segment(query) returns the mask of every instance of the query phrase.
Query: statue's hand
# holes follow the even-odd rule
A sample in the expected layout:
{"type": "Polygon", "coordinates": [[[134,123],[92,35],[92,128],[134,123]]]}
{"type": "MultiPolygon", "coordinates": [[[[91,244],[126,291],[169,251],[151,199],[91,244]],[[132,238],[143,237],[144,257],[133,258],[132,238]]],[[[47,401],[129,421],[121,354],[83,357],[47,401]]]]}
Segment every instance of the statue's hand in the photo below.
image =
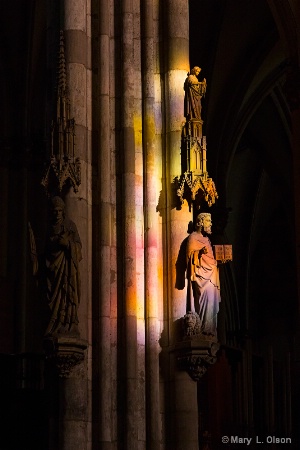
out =
{"type": "Polygon", "coordinates": [[[69,247],[69,239],[68,239],[66,234],[63,234],[59,239],[58,241],[61,246],[64,247],[69,247]]]}
{"type": "Polygon", "coordinates": [[[207,254],[208,252],[207,247],[203,247],[200,251],[201,256],[203,254],[207,254]]]}

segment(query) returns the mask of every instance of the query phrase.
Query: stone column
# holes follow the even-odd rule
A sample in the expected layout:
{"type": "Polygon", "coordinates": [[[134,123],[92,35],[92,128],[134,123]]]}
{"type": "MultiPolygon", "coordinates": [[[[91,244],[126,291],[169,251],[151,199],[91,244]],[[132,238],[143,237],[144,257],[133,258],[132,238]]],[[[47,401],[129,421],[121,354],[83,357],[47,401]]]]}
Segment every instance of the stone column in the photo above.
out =
{"type": "Polygon", "coordinates": [[[87,417],[87,401],[86,376],[84,367],[84,363],[72,370],[70,378],[61,378],[59,381],[59,450],[88,450],[87,433],[87,425],[86,421],[87,417]]]}
{"type": "Polygon", "coordinates": [[[160,177],[157,166],[157,156],[155,144],[156,135],[154,103],[155,99],[154,86],[154,69],[155,65],[154,44],[154,9],[153,0],[146,0],[143,4],[141,21],[142,25],[142,58],[143,64],[142,83],[143,105],[143,141],[144,163],[144,198],[145,202],[144,215],[145,241],[145,306],[146,328],[146,401],[147,435],[147,443],[149,449],[158,450],[161,440],[161,427],[159,397],[159,323],[158,319],[159,305],[159,283],[158,270],[160,262],[158,255],[158,241],[159,237],[158,216],[156,209],[159,193],[157,189],[160,177]]]}
{"type": "Polygon", "coordinates": [[[98,432],[100,445],[103,450],[110,449],[112,445],[112,422],[111,417],[112,397],[111,338],[111,324],[110,279],[111,275],[110,266],[111,238],[111,201],[110,194],[111,190],[110,137],[110,24],[110,0],[100,0],[98,9],[99,31],[98,35],[99,43],[97,58],[99,76],[97,78],[98,83],[97,114],[97,123],[95,128],[99,129],[97,155],[98,153],[98,161],[99,225],[98,229],[99,249],[99,282],[98,286],[99,292],[99,324],[98,343],[99,353],[96,360],[99,377],[99,421],[98,432]]]}
{"type": "Polygon", "coordinates": [[[135,85],[133,34],[133,0],[121,0],[122,26],[121,44],[122,50],[122,72],[121,76],[122,88],[122,116],[121,120],[123,145],[122,150],[122,221],[123,240],[122,244],[123,256],[123,275],[124,333],[124,340],[122,348],[124,355],[124,365],[123,369],[124,379],[125,410],[124,437],[124,448],[128,450],[137,450],[138,435],[137,430],[137,332],[137,291],[136,268],[136,210],[135,199],[136,195],[135,188],[135,147],[134,124],[134,83],[135,85]]]}
{"type": "Polygon", "coordinates": [[[75,120],[75,126],[76,142],[75,151],[81,162],[81,184],[77,193],[70,189],[66,199],[66,210],[68,216],[76,223],[82,243],[82,262],[80,267],[81,271],[82,298],[79,308],[79,326],[82,337],[87,338],[88,334],[88,323],[87,319],[89,306],[91,298],[91,194],[91,130],[92,126],[91,119],[91,54],[90,17],[90,0],[65,0],[65,9],[64,14],[65,22],[66,69],[70,95],[70,114],[75,120]]]}
{"type": "MultiPolygon", "coordinates": [[[[90,32],[90,0],[64,0],[62,14],[62,26],[65,33],[67,82],[69,87],[70,107],[70,116],[75,118],[76,146],[75,150],[76,156],[80,158],[81,166],[81,184],[77,193],[70,189],[65,199],[67,216],[75,222],[82,242],[82,260],[79,267],[81,280],[81,298],[78,311],[80,335],[82,339],[90,341],[89,331],[92,327],[89,322],[91,299],[91,166],[91,89],[90,32]]],[[[85,360],[73,369],[68,377],[62,379],[59,384],[59,395],[60,399],[59,418],[60,425],[59,434],[59,450],[68,450],[75,449],[86,450],[88,446],[88,435],[87,431],[88,415],[88,386],[87,372],[90,367],[89,348],[85,353],[85,360]]]]}
{"type": "MultiPolygon", "coordinates": [[[[168,275],[169,281],[170,321],[174,322],[185,314],[186,299],[184,290],[175,289],[176,281],[176,274],[175,267],[181,242],[187,237],[187,228],[192,216],[188,209],[188,204],[184,203],[181,210],[176,210],[176,191],[174,196],[173,184],[176,177],[181,175],[181,158],[180,154],[181,140],[181,125],[184,120],[184,97],[183,84],[189,69],[189,60],[188,27],[189,21],[187,0],[176,0],[174,1],[166,1],[166,19],[167,31],[165,52],[167,56],[165,72],[165,95],[166,117],[166,157],[165,164],[167,199],[167,220],[169,271],[168,275]]],[[[174,326],[170,326],[170,338],[172,343],[176,339],[174,326]]]]}
{"type": "Polygon", "coordinates": [[[120,338],[120,324],[123,320],[122,314],[119,309],[120,280],[122,280],[122,273],[119,273],[118,269],[122,264],[122,253],[120,254],[119,232],[121,225],[120,191],[121,177],[119,174],[120,168],[119,166],[121,149],[120,142],[120,122],[116,119],[120,116],[121,104],[121,60],[114,57],[115,53],[120,49],[121,21],[121,13],[119,8],[117,9],[114,2],[110,0],[110,9],[105,18],[110,21],[110,31],[109,64],[110,68],[109,75],[109,93],[110,101],[109,105],[110,119],[109,134],[110,132],[110,155],[111,167],[110,178],[111,200],[111,227],[110,278],[110,288],[108,292],[110,299],[110,338],[111,348],[110,352],[111,374],[111,378],[110,382],[112,387],[111,394],[111,428],[109,431],[111,434],[111,448],[115,450],[118,445],[119,432],[118,425],[122,422],[123,418],[118,423],[118,419],[120,412],[120,407],[118,403],[120,396],[119,386],[122,384],[119,379],[122,365],[119,364],[120,348],[122,348],[122,340],[118,342],[120,338]]]}
{"type": "Polygon", "coordinates": [[[189,25],[188,0],[166,0],[164,4],[165,10],[165,47],[164,51],[166,55],[165,72],[165,105],[166,109],[165,124],[166,133],[165,188],[167,193],[166,200],[167,274],[168,323],[169,377],[170,388],[168,401],[169,405],[168,418],[169,429],[167,438],[171,447],[177,450],[181,449],[198,450],[197,389],[197,385],[186,372],[179,370],[177,360],[178,354],[171,349],[181,336],[178,332],[179,320],[186,313],[186,289],[178,289],[176,277],[176,262],[181,244],[188,235],[187,230],[189,221],[193,218],[188,209],[188,205],[184,203],[181,210],[176,210],[176,191],[173,184],[175,177],[181,175],[181,157],[180,153],[181,141],[181,125],[184,119],[184,97],[183,84],[189,69],[189,25]]]}

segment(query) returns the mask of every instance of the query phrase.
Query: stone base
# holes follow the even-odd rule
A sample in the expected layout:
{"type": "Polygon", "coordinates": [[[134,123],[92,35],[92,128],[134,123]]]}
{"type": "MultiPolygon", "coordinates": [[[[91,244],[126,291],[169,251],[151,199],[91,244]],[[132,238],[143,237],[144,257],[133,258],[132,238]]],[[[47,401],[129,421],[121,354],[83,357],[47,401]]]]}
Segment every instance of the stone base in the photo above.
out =
{"type": "Polygon", "coordinates": [[[208,367],[216,362],[218,357],[216,355],[221,345],[214,339],[206,336],[199,335],[188,339],[186,339],[176,344],[175,348],[179,353],[178,359],[181,370],[186,370],[194,381],[198,381],[207,370],[208,367]]]}
{"type": "Polygon", "coordinates": [[[44,348],[48,362],[49,360],[57,370],[60,377],[68,377],[71,371],[77,364],[81,363],[84,359],[84,353],[88,345],[87,341],[81,339],[76,337],[69,336],[63,335],[65,336],[48,336],[44,338],[44,348]]]}

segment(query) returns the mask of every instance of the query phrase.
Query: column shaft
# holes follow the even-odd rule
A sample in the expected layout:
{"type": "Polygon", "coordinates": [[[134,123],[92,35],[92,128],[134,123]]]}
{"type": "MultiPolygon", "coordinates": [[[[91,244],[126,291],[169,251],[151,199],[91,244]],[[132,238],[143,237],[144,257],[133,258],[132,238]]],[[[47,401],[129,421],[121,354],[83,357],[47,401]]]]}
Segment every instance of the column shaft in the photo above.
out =
{"type": "Polygon", "coordinates": [[[146,317],[146,405],[147,439],[148,448],[157,450],[160,446],[161,434],[159,395],[159,347],[158,342],[159,338],[158,307],[159,298],[158,289],[158,267],[159,263],[158,256],[158,241],[159,237],[158,216],[156,209],[158,196],[157,187],[159,183],[159,175],[157,167],[157,157],[155,145],[155,137],[154,84],[154,26],[153,21],[154,9],[153,0],[146,0],[143,4],[141,21],[142,25],[142,55],[143,69],[142,78],[143,110],[143,141],[144,163],[144,187],[145,213],[144,217],[145,227],[145,295],[146,317]]]}
{"type": "Polygon", "coordinates": [[[123,214],[123,282],[124,304],[124,320],[125,334],[123,350],[125,358],[124,363],[125,391],[125,421],[124,448],[131,450],[137,450],[137,416],[136,412],[137,404],[137,299],[136,272],[136,235],[135,188],[135,147],[134,124],[134,78],[133,13],[133,5],[132,0],[122,0],[122,81],[122,108],[123,168],[122,184],[123,214]]]}
{"type": "Polygon", "coordinates": [[[99,84],[99,95],[97,108],[99,121],[98,175],[99,189],[99,241],[100,245],[99,254],[99,350],[99,395],[100,399],[99,404],[99,441],[103,449],[111,448],[112,433],[111,406],[112,379],[111,366],[111,320],[110,315],[111,311],[110,292],[110,279],[111,211],[111,200],[110,196],[111,184],[110,149],[110,99],[109,95],[110,77],[110,63],[109,59],[110,51],[110,34],[108,14],[110,10],[110,0],[100,0],[98,12],[99,16],[99,41],[98,64],[99,76],[98,80],[99,84]]]}
{"type": "MultiPolygon", "coordinates": [[[[89,340],[89,328],[88,319],[91,295],[91,253],[90,248],[91,226],[91,202],[90,198],[91,170],[91,160],[89,140],[91,132],[91,111],[89,100],[91,95],[90,72],[90,64],[88,48],[89,44],[87,34],[90,16],[90,0],[64,0],[62,14],[66,48],[66,68],[70,99],[70,115],[75,118],[76,147],[75,151],[81,162],[81,183],[77,194],[71,188],[65,197],[66,209],[66,215],[74,221],[78,229],[82,244],[82,260],[79,266],[81,282],[81,298],[78,313],[81,338],[89,340]]],[[[83,363],[72,370],[70,376],[59,383],[59,395],[60,399],[59,408],[59,422],[60,426],[59,441],[59,450],[69,450],[73,449],[86,450],[88,446],[87,424],[88,420],[88,398],[87,381],[88,349],[83,363]]]]}
{"type": "MultiPolygon", "coordinates": [[[[167,26],[165,40],[166,44],[165,52],[167,56],[165,68],[165,94],[166,116],[165,120],[166,136],[165,183],[167,194],[167,215],[166,219],[168,287],[169,335],[169,345],[172,345],[181,338],[180,334],[179,319],[186,313],[186,289],[180,290],[176,289],[176,263],[180,247],[187,235],[188,222],[193,219],[187,204],[182,205],[181,211],[176,209],[176,191],[174,187],[175,177],[179,177],[181,173],[181,157],[180,153],[181,141],[181,125],[184,118],[184,97],[183,84],[189,69],[189,23],[188,0],[167,0],[164,4],[166,13],[165,22],[167,26]]],[[[169,347],[170,353],[169,380],[170,384],[168,420],[169,424],[169,433],[168,440],[174,449],[181,450],[188,448],[192,450],[198,450],[198,431],[197,384],[191,380],[187,373],[178,370],[177,355],[169,347]]]]}

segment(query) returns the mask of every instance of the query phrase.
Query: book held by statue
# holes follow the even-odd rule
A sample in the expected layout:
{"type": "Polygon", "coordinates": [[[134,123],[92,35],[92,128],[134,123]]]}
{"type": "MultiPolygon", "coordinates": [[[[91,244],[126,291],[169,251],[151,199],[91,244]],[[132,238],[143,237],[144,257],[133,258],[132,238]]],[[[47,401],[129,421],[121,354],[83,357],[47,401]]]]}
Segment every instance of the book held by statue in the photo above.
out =
{"type": "Polygon", "coordinates": [[[232,261],[232,245],[214,245],[215,259],[218,261],[224,261],[224,260],[228,261],[232,261]]]}

